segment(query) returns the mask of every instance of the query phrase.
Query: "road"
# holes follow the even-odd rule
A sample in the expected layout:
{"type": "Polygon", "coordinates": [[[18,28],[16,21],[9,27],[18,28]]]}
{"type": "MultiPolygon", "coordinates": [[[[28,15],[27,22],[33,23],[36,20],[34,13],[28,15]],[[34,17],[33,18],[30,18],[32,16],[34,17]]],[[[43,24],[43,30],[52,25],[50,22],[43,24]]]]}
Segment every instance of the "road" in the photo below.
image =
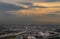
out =
{"type": "Polygon", "coordinates": [[[13,33],[2,35],[0,35],[0,38],[11,36],[14,36],[19,35],[27,32],[25,31],[21,32],[13,33]]]}

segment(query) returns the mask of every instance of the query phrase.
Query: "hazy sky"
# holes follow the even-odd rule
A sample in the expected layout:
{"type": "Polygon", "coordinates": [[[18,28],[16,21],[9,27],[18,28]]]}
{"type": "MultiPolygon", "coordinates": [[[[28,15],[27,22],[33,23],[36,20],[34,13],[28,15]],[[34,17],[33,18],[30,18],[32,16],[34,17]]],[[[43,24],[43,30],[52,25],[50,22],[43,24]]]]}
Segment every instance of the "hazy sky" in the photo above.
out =
{"type": "Polygon", "coordinates": [[[60,23],[60,0],[0,0],[0,23],[60,23]]]}

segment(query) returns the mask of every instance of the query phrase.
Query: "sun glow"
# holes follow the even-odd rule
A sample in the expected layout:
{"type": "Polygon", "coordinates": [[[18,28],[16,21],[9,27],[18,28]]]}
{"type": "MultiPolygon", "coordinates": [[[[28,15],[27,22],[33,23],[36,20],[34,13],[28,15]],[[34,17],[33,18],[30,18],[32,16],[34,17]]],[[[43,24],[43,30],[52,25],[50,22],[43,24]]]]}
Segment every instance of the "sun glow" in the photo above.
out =
{"type": "MultiPolygon", "coordinates": [[[[11,12],[14,12],[13,15],[16,11],[16,14],[20,15],[18,14],[27,15],[41,15],[50,14],[54,13],[53,14],[55,13],[53,12],[60,11],[60,8],[56,7],[56,6],[60,6],[59,3],[60,5],[60,2],[33,2],[31,6],[40,6],[38,7],[43,6],[47,7],[46,8],[42,8],[34,7],[32,8],[29,6],[24,5],[20,4],[19,5],[25,8],[29,8],[28,9],[24,9],[13,11],[11,12]],[[55,7],[55,8],[54,9],[54,7],[55,7]]],[[[57,14],[56,12],[55,14],[57,14]]]]}
{"type": "Polygon", "coordinates": [[[33,5],[34,6],[42,6],[51,7],[56,6],[60,6],[60,2],[36,2],[32,3],[33,5]]]}
{"type": "Polygon", "coordinates": [[[16,12],[21,13],[27,15],[38,15],[41,14],[39,15],[49,14],[56,11],[60,10],[59,8],[34,8],[32,9],[23,10],[19,10],[16,12]]]}

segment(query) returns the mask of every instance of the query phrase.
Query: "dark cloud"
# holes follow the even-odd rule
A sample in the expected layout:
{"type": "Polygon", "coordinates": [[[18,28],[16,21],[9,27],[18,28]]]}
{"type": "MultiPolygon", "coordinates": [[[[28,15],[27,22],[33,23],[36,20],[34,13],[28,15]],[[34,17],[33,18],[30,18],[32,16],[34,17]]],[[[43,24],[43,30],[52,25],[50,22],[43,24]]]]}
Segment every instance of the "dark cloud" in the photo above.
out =
{"type": "Polygon", "coordinates": [[[32,3],[28,2],[17,2],[24,5],[32,5],[32,3]]]}
{"type": "Polygon", "coordinates": [[[7,11],[13,11],[23,9],[25,8],[18,6],[11,4],[5,3],[1,3],[0,1],[0,16],[9,16],[11,14],[7,14],[7,11]]]}
{"type": "Polygon", "coordinates": [[[23,9],[23,7],[18,6],[10,4],[4,3],[0,3],[0,9],[3,10],[16,10],[23,9]]]}
{"type": "Polygon", "coordinates": [[[29,2],[19,2],[17,3],[22,4],[30,7],[27,9],[32,8],[48,8],[44,6],[33,6],[33,4],[29,2]]]}
{"type": "Polygon", "coordinates": [[[47,8],[49,7],[41,6],[33,6],[34,9],[34,7],[37,8],[47,8]]]}
{"type": "Polygon", "coordinates": [[[24,16],[18,16],[20,17],[16,16],[9,14],[10,13],[6,11],[13,11],[22,9],[26,9],[25,8],[18,6],[10,4],[4,3],[0,3],[0,23],[25,23],[26,21],[26,23],[31,21],[31,18],[27,16],[28,17],[24,16]],[[28,19],[27,20],[27,18],[28,18],[28,19]]]}

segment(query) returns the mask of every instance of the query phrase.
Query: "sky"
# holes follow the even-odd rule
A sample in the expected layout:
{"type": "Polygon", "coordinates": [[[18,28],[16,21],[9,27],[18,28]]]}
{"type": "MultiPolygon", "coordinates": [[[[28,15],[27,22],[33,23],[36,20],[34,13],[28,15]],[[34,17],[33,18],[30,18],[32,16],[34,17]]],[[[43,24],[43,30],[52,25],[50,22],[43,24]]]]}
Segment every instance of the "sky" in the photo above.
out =
{"type": "Polygon", "coordinates": [[[60,23],[60,0],[0,0],[0,23],[16,23],[16,24],[20,23],[24,24],[27,23],[25,24],[32,23],[60,23]]]}

